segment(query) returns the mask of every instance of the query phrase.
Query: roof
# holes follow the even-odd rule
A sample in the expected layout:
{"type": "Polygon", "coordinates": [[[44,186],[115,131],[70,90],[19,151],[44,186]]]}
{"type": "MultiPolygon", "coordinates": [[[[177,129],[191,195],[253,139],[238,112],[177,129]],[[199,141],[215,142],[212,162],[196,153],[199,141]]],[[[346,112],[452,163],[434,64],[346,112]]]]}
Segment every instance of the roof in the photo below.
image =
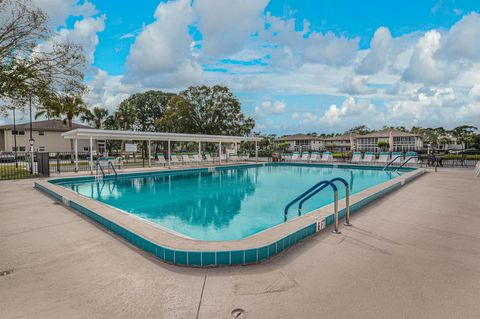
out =
{"type": "MultiPolygon", "coordinates": [[[[60,120],[45,120],[39,121],[32,122],[32,131],[47,131],[66,132],[72,130],[68,125],[69,124],[65,124],[60,120]]],[[[24,123],[16,124],[16,130],[30,130],[30,122],[24,123]]],[[[0,130],[13,130],[14,127],[12,123],[8,125],[0,126],[0,130]]],[[[73,123],[73,129],[82,128],[89,128],[91,127],[81,124],[73,123]]]]}
{"type": "Polygon", "coordinates": [[[284,141],[301,140],[318,140],[319,138],[315,136],[311,135],[301,134],[295,134],[291,135],[288,135],[281,137],[276,140],[280,141],[284,141]]]}
{"type": "Polygon", "coordinates": [[[126,131],[112,130],[86,129],[80,128],[63,133],[62,136],[66,139],[90,139],[91,136],[94,139],[116,140],[161,141],[178,141],[201,142],[221,142],[232,143],[244,141],[260,141],[263,139],[259,137],[229,136],[221,135],[188,134],[159,132],[157,132],[126,131]]]}
{"type": "Polygon", "coordinates": [[[352,133],[347,133],[345,134],[339,135],[337,136],[324,138],[325,141],[341,141],[348,140],[348,141],[352,138],[350,137],[356,138],[361,135],[352,133]]]}
{"type": "Polygon", "coordinates": [[[356,137],[359,138],[381,138],[385,137],[388,138],[391,133],[393,137],[400,137],[417,136],[419,135],[392,129],[383,129],[385,130],[378,131],[363,135],[356,137]]]}

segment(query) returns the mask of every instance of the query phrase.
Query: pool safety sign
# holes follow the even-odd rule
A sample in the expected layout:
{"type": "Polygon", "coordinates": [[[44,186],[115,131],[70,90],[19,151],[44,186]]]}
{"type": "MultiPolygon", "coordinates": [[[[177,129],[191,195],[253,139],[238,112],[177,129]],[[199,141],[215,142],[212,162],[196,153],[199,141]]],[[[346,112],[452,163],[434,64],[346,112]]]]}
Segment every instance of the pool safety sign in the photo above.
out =
{"type": "Polygon", "coordinates": [[[323,220],[317,222],[317,232],[318,232],[325,228],[326,226],[326,224],[325,219],[321,219],[323,220]]]}
{"type": "Polygon", "coordinates": [[[128,152],[137,152],[137,144],[130,143],[126,143],[128,144],[125,144],[125,151],[128,152]]]}

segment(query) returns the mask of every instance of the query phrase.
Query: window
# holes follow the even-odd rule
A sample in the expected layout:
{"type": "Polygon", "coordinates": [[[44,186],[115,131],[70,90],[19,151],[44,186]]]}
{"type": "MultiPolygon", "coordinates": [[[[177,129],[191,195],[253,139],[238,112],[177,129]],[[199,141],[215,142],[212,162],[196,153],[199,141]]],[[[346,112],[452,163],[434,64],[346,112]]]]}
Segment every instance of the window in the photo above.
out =
{"type": "Polygon", "coordinates": [[[89,151],[89,147],[84,147],[83,150],[85,151],[89,151]]]}
{"type": "MultiPolygon", "coordinates": [[[[25,152],[25,147],[23,146],[18,147],[17,145],[17,151],[21,152],[25,152]]],[[[12,147],[12,151],[15,151],[15,147],[12,147]]]]}
{"type": "Polygon", "coordinates": [[[25,135],[25,131],[13,130],[12,131],[12,135],[25,135]]]}
{"type": "Polygon", "coordinates": [[[40,131],[39,130],[38,135],[41,136],[45,135],[45,132],[44,131],[40,131]]]}
{"type": "Polygon", "coordinates": [[[45,146],[39,146],[38,151],[41,152],[45,152],[45,146]]]}

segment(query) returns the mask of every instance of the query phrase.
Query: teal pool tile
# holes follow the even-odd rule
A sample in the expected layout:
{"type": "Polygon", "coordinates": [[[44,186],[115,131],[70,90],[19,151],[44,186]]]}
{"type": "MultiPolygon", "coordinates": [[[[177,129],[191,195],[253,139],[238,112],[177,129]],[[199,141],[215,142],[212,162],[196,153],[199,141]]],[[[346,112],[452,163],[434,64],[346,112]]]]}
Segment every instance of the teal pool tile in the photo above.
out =
{"type": "Polygon", "coordinates": [[[236,265],[243,264],[244,262],[244,251],[242,250],[238,251],[231,251],[231,263],[232,265],[236,265]]]}
{"type": "Polygon", "coordinates": [[[165,256],[164,260],[168,262],[173,263],[175,262],[174,257],[174,251],[170,249],[165,248],[165,256]]]}
{"type": "Polygon", "coordinates": [[[155,246],[155,250],[154,254],[159,258],[163,260],[167,259],[165,257],[165,249],[163,247],[156,245],[155,246]]]}
{"type": "Polygon", "coordinates": [[[155,244],[154,244],[151,242],[147,240],[145,240],[145,248],[144,250],[154,255],[156,254],[155,244]]]}
{"type": "Polygon", "coordinates": [[[230,265],[230,252],[226,251],[227,252],[216,252],[216,255],[217,265],[230,265]]]}
{"type": "Polygon", "coordinates": [[[290,237],[288,236],[284,238],[283,239],[283,249],[285,249],[289,248],[291,244],[290,241],[290,237]]]}
{"type": "Polygon", "coordinates": [[[280,240],[276,242],[277,253],[279,253],[284,250],[283,244],[284,245],[283,239],[280,240]]]}
{"type": "Polygon", "coordinates": [[[257,261],[257,249],[252,249],[248,250],[245,250],[245,258],[244,263],[247,264],[256,263],[257,261]]]}
{"type": "Polygon", "coordinates": [[[199,252],[189,252],[187,253],[188,257],[188,265],[193,266],[202,266],[201,257],[201,253],[199,252]]]}
{"type": "Polygon", "coordinates": [[[202,266],[211,266],[216,265],[215,256],[215,252],[202,252],[202,266]]]}
{"type": "Polygon", "coordinates": [[[276,254],[277,253],[276,244],[277,243],[274,243],[268,246],[268,256],[270,257],[276,254]]]}
{"type": "Polygon", "coordinates": [[[181,265],[188,265],[187,254],[187,252],[183,251],[175,251],[175,263],[181,265]]]}
{"type": "Polygon", "coordinates": [[[268,258],[268,247],[266,246],[264,247],[262,247],[258,249],[258,261],[264,260],[268,258]]]}

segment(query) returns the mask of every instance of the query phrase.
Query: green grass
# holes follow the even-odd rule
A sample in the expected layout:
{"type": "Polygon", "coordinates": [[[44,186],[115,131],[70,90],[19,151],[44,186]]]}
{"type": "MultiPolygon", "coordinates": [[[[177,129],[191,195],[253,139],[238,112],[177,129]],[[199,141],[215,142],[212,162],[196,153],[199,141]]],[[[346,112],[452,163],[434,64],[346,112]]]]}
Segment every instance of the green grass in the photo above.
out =
{"type": "Polygon", "coordinates": [[[0,169],[0,179],[18,179],[25,178],[34,177],[37,175],[31,175],[29,171],[27,169],[20,167],[16,167],[13,165],[11,166],[1,166],[0,169]]]}

